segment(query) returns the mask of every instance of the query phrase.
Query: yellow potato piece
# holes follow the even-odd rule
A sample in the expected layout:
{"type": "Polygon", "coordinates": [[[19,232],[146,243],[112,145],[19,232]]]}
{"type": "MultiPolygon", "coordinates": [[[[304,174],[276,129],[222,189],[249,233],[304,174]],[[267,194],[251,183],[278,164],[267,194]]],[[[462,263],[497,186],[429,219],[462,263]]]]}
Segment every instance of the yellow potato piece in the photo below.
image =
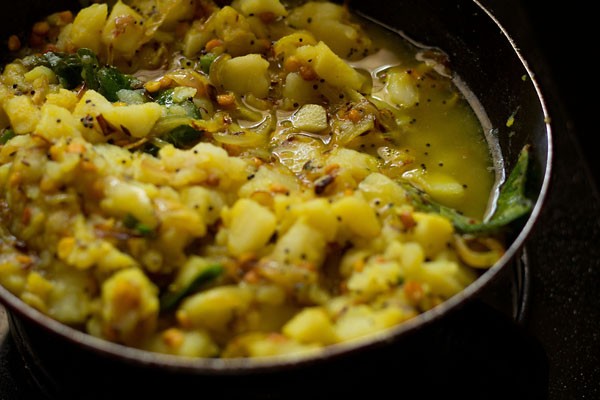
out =
{"type": "Polygon", "coordinates": [[[356,90],[360,90],[365,82],[365,78],[357,71],[332,51],[325,43],[321,41],[315,46],[305,46],[298,48],[296,55],[299,59],[310,65],[318,75],[331,85],[340,88],[344,88],[356,90]]]}
{"type": "Polygon", "coordinates": [[[290,320],[281,330],[285,335],[302,343],[314,343],[326,345],[335,343],[339,340],[336,333],[333,325],[326,311],[322,307],[305,308],[290,320]]]}
{"type": "Polygon", "coordinates": [[[221,72],[220,79],[225,89],[243,95],[250,93],[259,98],[263,98],[268,96],[270,80],[267,72],[269,67],[269,62],[257,54],[251,54],[244,56],[236,57],[226,61],[221,72]]]}
{"type": "Polygon", "coordinates": [[[229,251],[235,255],[240,255],[257,251],[261,249],[268,241],[275,231],[276,225],[276,219],[274,214],[268,209],[249,199],[239,199],[230,211],[229,219],[231,222],[229,226],[229,234],[227,244],[229,251]]]}
{"type": "Polygon", "coordinates": [[[75,18],[70,34],[71,40],[76,47],[81,48],[86,48],[90,49],[96,53],[100,53],[103,45],[102,40],[102,34],[108,15],[108,8],[107,4],[94,4],[81,10],[75,18]]]}
{"type": "Polygon", "coordinates": [[[123,106],[115,106],[103,112],[103,116],[105,120],[117,129],[136,138],[141,138],[147,136],[163,113],[163,109],[158,103],[146,103],[123,106]]]}
{"type": "Polygon", "coordinates": [[[347,196],[335,202],[332,206],[334,212],[340,219],[342,224],[350,230],[354,234],[360,237],[371,238],[375,237],[381,232],[381,225],[375,211],[370,206],[366,201],[358,197],[352,196],[347,196]]]}

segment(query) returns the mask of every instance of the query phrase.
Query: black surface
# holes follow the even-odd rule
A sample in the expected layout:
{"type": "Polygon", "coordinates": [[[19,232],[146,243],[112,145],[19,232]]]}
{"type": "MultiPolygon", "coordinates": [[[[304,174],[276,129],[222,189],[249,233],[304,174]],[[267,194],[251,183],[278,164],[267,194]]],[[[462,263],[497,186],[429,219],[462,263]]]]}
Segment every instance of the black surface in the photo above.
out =
{"type": "Polygon", "coordinates": [[[530,248],[533,274],[531,308],[527,328],[545,348],[549,359],[549,398],[554,399],[600,399],[600,298],[597,293],[600,282],[600,202],[598,192],[600,158],[593,143],[597,111],[593,109],[598,102],[588,94],[599,86],[585,77],[593,40],[594,18],[577,0],[569,4],[546,2],[541,8],[538,2],[524,1],[521,7],[506,7],[506,0],[490,0],[483,2],[490,6],[521,48],[543,89],[550,108],[554,131],[555,160],[550,199],[532,238],[536,245],[530,248]]]}
{"type": "Polygon", "coordinates": [[[589,12],[583,0],[572,1],[567,6],[561,2],[547,2],[541,7],[539,1],[525,0],[522,3],[532,36],[537,45],[537,49],[544,58],[547,72],[540,72],[544,75],[550,75],[556,88],[557,97],[555,101],[560,102],[566,113],[566,125],[576,137],[582,153],[585,157],[590,168],[597,187],[600,182],[600,157],[598,153],[598,128],[597,93],[600,86],[594,76],[595,68],[591,62],[597,39],[597,21],[594,13],[589,12]]]}
{"type": "MultiPolygon", "coordinates": [[[[593,36],[577,36],[586,29],[584,23],[564,27],[569,19],[582,16],[579,7],[544,5],[545,13],[525,2],[502,0],[489,0],[481,2],[492,9],[517,43],[537,76],[549,105],[554,129],[554,172],[549,199],[527,247],[532,271],[530,307],[523,327],[518,326],[479,303],[471,304],[452,315],[441,328],[427,331],[402,353],[388,349],[358,362],[350,362],[335,369],[302,375],[286,391],[299,394],[318,393],[333,395],[367,394],[367,387],[376,387],[369,398],[378,398],[390,388],[399,395],[388,398],[403,398],[402,394],[422,393],[424,398],[432,394],[462,394],[469,398],[494,399],[600,399],[600,296],[596,296],[600,278],[600,200],[589,167],[598,163],[591,146],[591,120],[594,115],[581,101],[582,83],[594,81],[594,71],[585,72],[587,46],[582,42],[593,36]],[[316,383],[323,384],[319,392],[315,387],[316,383]],[[348,376],[363,378],[349,381],[348,376]]],[[[21,359],[10,337],[0,344],[0,400],[41,398],[25,377],[21,359]]],[[[262,398],[271,398],[269,388],[265,386],[262,398]]],[[[210,392],[203,384],[198,394],[210,392]]]]}

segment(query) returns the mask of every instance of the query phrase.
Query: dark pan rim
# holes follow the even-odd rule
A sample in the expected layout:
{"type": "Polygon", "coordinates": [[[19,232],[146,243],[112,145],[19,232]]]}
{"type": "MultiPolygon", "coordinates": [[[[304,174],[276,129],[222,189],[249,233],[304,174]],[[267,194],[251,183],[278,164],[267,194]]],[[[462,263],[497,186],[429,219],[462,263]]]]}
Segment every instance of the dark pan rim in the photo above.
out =
{"type": "Polygon", "coordinates": [[[553,146],[551,120],[544,97],[534,74],[512,38],[491,12],[484,7],[478,0],[472,0],[500,30],[502,34],[509,43],[526,71],[529,79],[533,85],[543,112],[547,143],[546,161],[542,183],[536,202],[526,222],[516,238],[498,262],[464,290],[437,306],[411,319],[396,326],[361,339],[328,346],[318,351],[296,356],[278,356],[259,358],[233,358],[229,359],[191,358],[151,352],[122,345],[92,336],[55,320],[26,304],[4,287],[0,286],[0,302],[6,305],[11,317],[21,317],[46,330],[63,338],[84,350],[121,361],[128,364],[151,368],[158,367],[176,373],[211,375],[230,375],[272,372],[306,365],[333,358],[341,357],[357,351],[365,351],[391,342],[439,319],[457,308],[472,298],[497,277],[500,273],[517,254],[532,230],[541,212],[549,189],[553,155],[553,146]]]}

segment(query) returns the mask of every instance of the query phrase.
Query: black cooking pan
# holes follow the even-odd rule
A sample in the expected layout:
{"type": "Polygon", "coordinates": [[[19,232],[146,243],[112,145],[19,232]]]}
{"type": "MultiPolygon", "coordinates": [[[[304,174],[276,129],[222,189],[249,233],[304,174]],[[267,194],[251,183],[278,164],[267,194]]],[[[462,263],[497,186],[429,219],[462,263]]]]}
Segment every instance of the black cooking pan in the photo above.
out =
{"type": "MultiPolygon", "coordinates": [[[[419,354],[419,349],[414,349],[414,338],[423,335],[475,299],[483,296],[512,270],[540,213],[549,183],[552,155],[551,124],[542,95],[533,75],[510,37],[487,10],[479,2],[470,0],[402,0],[393,3],[385,0],[349,1],[350,7],[360,14],[404,35],[422,45],[438,47],[448,54],[452,70],[472,91],[485,111],[500,145],[506,169],[512,168],[522,147],[531,143],[531,166],[528,178],[528,196],[536,201],[531,215],[520,223],[508,250],[501,260],[464,291],[443,304],[413,319],[362,344],[341,344],[325,349],[321,354],[300,360],[246,360],[186,359],[136,350],[94,338],[59,323],[27,306],[0,286],[0,299],[9,312],[11,332],[29,369],[33,371],[33,384],[40,384],[48,394],[64,398],[121,398],[115,394],[152,398],[179,393],[193,393],[195,398],[210,394],[211,398],[279,398],[320,397],[316,393],[336,393],[335,387],[357,393],[376,383],[360,381],[392,344],[397,356],[398,380],[411,379],[403,359],[403,345],[407,350],[406,354],[419,354]],[[331,371],[342,368],[347,370],[344,381],[328,382],[331,371]],[[507,128],[507,119],[516,113],[515,123],[507,128]]],[[[20,0],[1,14],[0,37],[5,39],[9,34],[27,30],[36,18],[63,8],[77,9],[77,1],[20,0]]],[[[433,371],[416,371],[420,376],[433,371]]],[[[397,387],[398,382],[388,382],[397,387]]]]}

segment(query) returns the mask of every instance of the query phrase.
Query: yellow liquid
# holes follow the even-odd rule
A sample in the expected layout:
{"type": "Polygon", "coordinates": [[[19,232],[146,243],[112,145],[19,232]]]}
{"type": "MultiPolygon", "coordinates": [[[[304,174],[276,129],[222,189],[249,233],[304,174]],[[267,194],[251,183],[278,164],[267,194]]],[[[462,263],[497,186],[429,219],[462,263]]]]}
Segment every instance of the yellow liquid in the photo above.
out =
{"type": "Polygon", "coordinates": [[[483,123],[472,106],[443,66],[427,57],[441,57],[442,53],[417,47],[401,36],[369,23],[369,33],[382,50],[353,65],[369,72],[373,79],[373,98],[389,102],[385,83],[388,73],[395,69],[413,75],[419,96],[418,102],[410,107],[397,107],[402,122],[398,147],[412,159],[404,168],[403,178],[429,193],[434,200],[446,206],[451,207],[470,217],[481,219],[489,208],[497,179],[492,149],[494,143],[489,143],[484,132],[483,123]],[[438,182],[440,177],[456,186],[456,195],[439,195],[429,190],[428,181],[438,182]]]}

